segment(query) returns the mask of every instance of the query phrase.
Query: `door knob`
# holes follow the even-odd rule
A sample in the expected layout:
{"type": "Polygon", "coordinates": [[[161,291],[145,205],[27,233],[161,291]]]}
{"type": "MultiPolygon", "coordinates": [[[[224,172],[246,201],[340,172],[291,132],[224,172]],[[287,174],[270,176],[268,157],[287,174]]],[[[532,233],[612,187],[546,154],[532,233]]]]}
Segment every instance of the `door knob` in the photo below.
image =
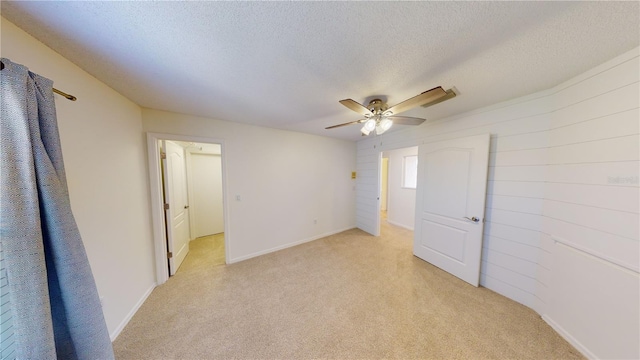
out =
{"type": "Polygon", "coordinates": [[[185,205],[184,208],[185,209],[189,209],[189,205],[185,205]]]}
{"type": "Polygon", "coordinates": [[[478,221],[479,223],[480,219],[476,217],[470,217],[472,218],[466,217],[464,217],[464,218],[477,223],[478,221]]]}

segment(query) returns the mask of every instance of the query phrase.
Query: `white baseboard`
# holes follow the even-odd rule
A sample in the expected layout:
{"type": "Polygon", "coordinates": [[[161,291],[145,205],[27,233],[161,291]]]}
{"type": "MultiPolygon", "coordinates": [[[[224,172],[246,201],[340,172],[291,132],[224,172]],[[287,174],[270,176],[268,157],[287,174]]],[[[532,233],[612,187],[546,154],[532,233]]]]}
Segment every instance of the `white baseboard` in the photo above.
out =
{"type": "Polygon", "coordinates": [[[278,246],[268,249],[248,254],[248,255],[238,257],[230,259],[228,263],[230,264],[235,263],[252,258],[274,252],[315,240],[336,234],[345,231],[356,228],[354,227],[347,228],[341,229],[338,230],[322,234],[305,239],[282,245],[278,246]]]}
{"type": "Polygon", "coordinates": [[[561,326],[552,319],[546,315],[542,315],[542,319],[549,325],[568,342],[584,355],[586,357],[589,359],[598,359],[598,357],[594,354],[585,346],[581,342],[576,339],[568,332],[561,326]]]}
{"type": "Polygon", "coordinates": [[[115,340],[138,310],[150,295],[157,285],[154,282],[151,286],[143,295],[123,320],[118,326],[110,335],[111,341],[115,341],[115,340]]]}
{"type": "Polygon", "coordinates": [[[406,225],[395,222],[388,219],[386,221],[390,224],[396,226],[412,231],[414,231],[414,228],[412,227],[406,226],[406,225]]]}

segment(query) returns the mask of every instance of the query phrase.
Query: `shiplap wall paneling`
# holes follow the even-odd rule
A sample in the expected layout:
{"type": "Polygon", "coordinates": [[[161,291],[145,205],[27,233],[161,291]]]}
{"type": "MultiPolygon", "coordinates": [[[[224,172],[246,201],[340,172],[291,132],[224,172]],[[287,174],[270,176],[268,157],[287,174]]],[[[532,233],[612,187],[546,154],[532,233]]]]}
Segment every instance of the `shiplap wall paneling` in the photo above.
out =
{"type": "Polygon", "coordinates": [[[356,181],[356,227],[364,231],[373,235],[378,235],[379,214],[377,210],[378,206],[380,166],[380,147],[375,137],[371,137],[357,144],[356,181]]]}
{"type": "Polygon", "coordinates": [[[554,242],[553,257],[554,266],[550,292],[552,296],[549,313],[543,317],[562,335],[584,354],[593,359],[638,359],[638,319],[640,315],[638,311],[638,273],[621,267],[559,242],[554,242]],[[562,264],[562,269],[557,269],[556,264],[562,264]]]}
{"type": "Polygon", "coordinates": [[[545,319],[587,356],[594,358],[640,358],[640,313],[639,309],[640,289],[638,271],[640,245],[638,163],[640,159],[639,112],[639,62],[636,54],[622,59],[565,86],[561,86],[555,97],[557,110],[552,113],[549,135],[549,159],[543,211],[542,241],[545,250],[543,262],[548,269],[540,272],[539,277],[550,277],[547,293],[549,305],[544,314],[545,319]]]}

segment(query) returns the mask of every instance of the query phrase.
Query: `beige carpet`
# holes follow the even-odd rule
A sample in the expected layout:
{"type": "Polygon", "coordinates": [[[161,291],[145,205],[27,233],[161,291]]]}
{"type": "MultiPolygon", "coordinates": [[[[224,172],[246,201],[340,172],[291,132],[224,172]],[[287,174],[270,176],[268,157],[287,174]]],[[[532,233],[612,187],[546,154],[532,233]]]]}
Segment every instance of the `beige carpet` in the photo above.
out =
{"type": "Polygon", "coordinates": [[[582,358],[579,353],[558,335],[533,311],[485,288],[475,288],[412,255],[412,232],[388,225],[383,220],[382,237],[376,238],[356,229],[232,265],[216,265],[206,254],[212,250],[206,246],[195,246],[178,273],[154,291],[113,344],[117,359],[431,359],[567,359],[582,358]]]}
{"type": "Polygon", "coordinates": [[[187,256],[178,270],[178,273],[187,272],[197,268],[205,268],[225,264],[224,233],[200,237],[190,242],[190,250],[187,256]]]}

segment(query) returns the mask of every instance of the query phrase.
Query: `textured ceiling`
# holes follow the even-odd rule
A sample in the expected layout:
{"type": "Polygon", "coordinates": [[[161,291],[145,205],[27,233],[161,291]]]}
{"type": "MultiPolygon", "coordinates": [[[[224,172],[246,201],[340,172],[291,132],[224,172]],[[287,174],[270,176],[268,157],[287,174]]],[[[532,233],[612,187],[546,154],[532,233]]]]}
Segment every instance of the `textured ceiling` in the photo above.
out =
{"type": "Polygon", "coordinates": [[[144,107],[354,140],[360,139],[358,125],[324,131],[326,126],[359,119],[359,115],[343,107],[337,101],[349,97],[364,104],[374,96],[382,96],[391,106],[435,86],[456,87],[460,96],[429,108],[417,108],[402,115],[426,117],[433,120],[547,89],[639,45],[640,8],[638,2],[139,2],[1,2],[2,15],[59,53],[136,103],[144,107]]]}

